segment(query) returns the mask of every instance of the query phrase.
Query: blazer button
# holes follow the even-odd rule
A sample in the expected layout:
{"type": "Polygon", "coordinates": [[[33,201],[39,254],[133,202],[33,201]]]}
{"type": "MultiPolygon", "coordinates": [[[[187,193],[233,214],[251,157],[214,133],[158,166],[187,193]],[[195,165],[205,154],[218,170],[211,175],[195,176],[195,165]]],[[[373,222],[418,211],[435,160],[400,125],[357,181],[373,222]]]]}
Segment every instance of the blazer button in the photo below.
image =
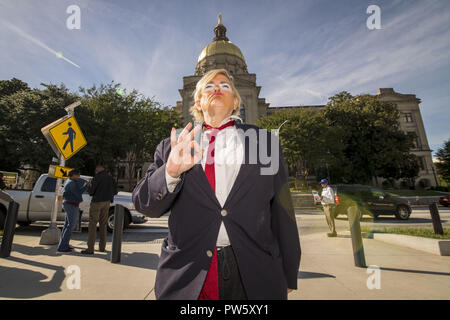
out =
{"type": "Polygon", "coordinates": [[[157,200],[161,200],[162,198],[162,193],[158,193],[157,197],[156,198],[157,200]]]}
{"type": "Polygon", "coordinates": [[[227,210],[223,209],[222,211],[221,209],[221,214],[222,216],[226,216],[227,214],[227,210]]]}
{"type": "Polygon", "coordinates": [[[211,250],[207,250],[206,253],[208,257],[212,257],[213,255],[212,251],[211,250]]]}

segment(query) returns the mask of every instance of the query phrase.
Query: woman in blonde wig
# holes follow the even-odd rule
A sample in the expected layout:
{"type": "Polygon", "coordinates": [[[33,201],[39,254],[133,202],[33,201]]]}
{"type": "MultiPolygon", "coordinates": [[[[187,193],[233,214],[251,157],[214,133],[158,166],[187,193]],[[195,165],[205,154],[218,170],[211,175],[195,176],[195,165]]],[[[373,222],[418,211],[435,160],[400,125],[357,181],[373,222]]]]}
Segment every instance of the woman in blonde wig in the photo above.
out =
{"type": "Polygon", "coordinates": [[[241,98],[233,82],[233,78],[224,68],[208,71],[199,81],[193,94],[195,103],[190,109],[193,119],[203,124],[195,127],[189,122],[178,136],[174,127],[170,136],[159,144],[154,155],[154,161],[133,192],[133,201],[137,210],[153,218],[159,217],[169,211],[169,232],[162,245],[155,283],[155,292],[157,299],[229,300],[234,299],[287,299],[288,292],[297,288],[297,276],[301,254],[298,231],[288,185],[281,147],[270,155],[281,167],[272,174],[262,174],[264,165],[258,157],[256,161],[248,161],[253,155],[252,150],[267,149],[274,139],[268,132],[252,125],[240,123],[238,119],[241,98]],[[259,142],[263,133],[270,137],[259,142]]]}

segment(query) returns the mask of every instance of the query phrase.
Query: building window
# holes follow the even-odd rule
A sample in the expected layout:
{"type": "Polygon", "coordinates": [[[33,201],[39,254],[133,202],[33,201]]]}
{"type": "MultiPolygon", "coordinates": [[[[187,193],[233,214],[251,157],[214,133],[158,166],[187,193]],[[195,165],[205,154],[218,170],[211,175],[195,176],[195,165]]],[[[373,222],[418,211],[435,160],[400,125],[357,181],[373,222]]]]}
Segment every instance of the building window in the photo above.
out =
{"type": "Polygon", "coordinates": [[[407,132],[408,135],[412,137],[411,138],[413,143],[413,148],[415,149],[419,149],[420,147],[419,137],[417,136],[416,132],[412,131],[413,132],[407,132]]]}
{"type": "Polygon", "coordinates": [[[245,124],[246,120],[245,106],[246,105],[242,104],[240,110],[240,117],[245,124]]]}
{"type": "Polygon", "coordinates": [[[412,123],[413,122],[412,113],[405,113],[403,114],[404,122],[408,123],[412,123]]]}
{"type": "Polygon", "coordinates": [[[419,164],[420,170],[425,170],[426,168],[426,161],[424,156],[418,157],[419,159],[419,164]]]}

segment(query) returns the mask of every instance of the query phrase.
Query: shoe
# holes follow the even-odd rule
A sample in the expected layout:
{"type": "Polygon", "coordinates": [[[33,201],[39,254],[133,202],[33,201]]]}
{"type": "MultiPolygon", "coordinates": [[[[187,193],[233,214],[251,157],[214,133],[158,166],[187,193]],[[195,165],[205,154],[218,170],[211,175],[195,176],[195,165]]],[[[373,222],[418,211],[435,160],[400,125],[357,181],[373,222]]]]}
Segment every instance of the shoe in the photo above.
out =
{"type": "Polygon", "coordinates": [[[69,247],[69,248],[62,250],[56,250],[61,253],[73,252],[73,249],[69,247]]]}
{"type": "Polygon", "coordinates": [[[84,250],[83,251],[82,249],[81,254],[89,254],[91,255],[95,252],[91,251],[90,251],[87,249],[84,250]]]}
{"type": "Polygon", "coordinates": [[[337,233],[327,233],[327,236],[330,237],[336,237],[337,235],[337,233]]]}
{"type": "Polygon", "coordinates": [[[97,251],[102,252],[106,252],[106,249],[100,249],[97,251]]]}

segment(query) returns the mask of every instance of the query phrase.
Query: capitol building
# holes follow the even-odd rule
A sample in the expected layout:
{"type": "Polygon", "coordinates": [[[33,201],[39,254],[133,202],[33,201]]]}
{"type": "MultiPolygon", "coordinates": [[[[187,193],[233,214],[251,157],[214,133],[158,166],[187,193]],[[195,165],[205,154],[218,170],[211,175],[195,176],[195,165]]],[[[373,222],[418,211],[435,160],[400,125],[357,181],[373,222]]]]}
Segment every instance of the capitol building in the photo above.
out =
{"type": "MultiPolygon", "coordinates": [[[[222,23],[221,15],[219,14],[218,22],[214,29],[214,36],[211,42],[202,49],[198,57],[194,75],[183,76],[183,88],[179,90],[181,101],[176,101],[176,109],[182,116],[185,124],[193,119],[188,109],[194,104],[192,95],[195,89],[196,84],[205,73],[212,69],[225,68],[234,78],[235,85],[242,98],[242,102],[240,110],[240,115],[244,122],[254,124],[261,118],[272,113],[294,108],[310,108],[316,110],[324,109],[324,105],[305,106],[301,105],[289,106],[270,106],[263,97],[259,96],[261,88],[256,81],[256,74],[249,73],[244,56],[240,49],[228,39],[226,33],[227,29],[222,23]]],[[[405,132],[411,132],[417,135],[414,148],[410,151],[419,158],[420,172],[416,182],[428,186],[434,186],[438,185],[437,177],[432,160],[432,151],[429,146],[419,106],[422,101],[413,94],[403,94],[395,92],[393,88],[380,88],[377,95],[381,100],[395,103],[401,112],[400,125],[405,132]]]]}

